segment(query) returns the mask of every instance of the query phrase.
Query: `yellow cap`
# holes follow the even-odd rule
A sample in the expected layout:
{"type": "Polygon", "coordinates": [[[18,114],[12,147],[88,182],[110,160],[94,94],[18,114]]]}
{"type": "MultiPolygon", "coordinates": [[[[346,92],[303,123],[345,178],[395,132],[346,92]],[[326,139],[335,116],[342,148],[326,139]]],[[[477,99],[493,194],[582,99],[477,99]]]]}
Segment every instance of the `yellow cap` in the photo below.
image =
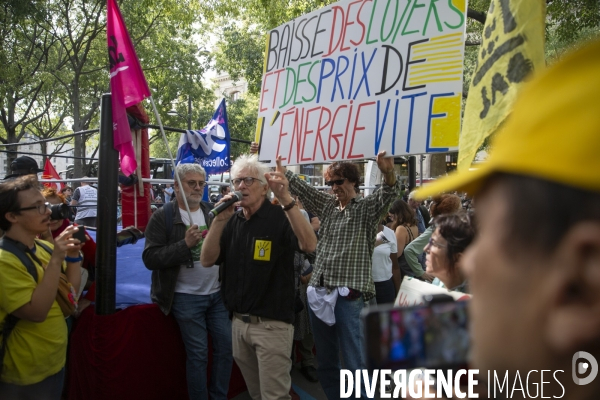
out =
{"type": "Polygon", "coordinates": [[[502,172],[535,177],[591,191],[600,191],[600,40],[596,40],[568,56],[535,77],[523,90],[515,104],[511,115],[493,138],[489,158],[474,170],[456,172],[418,190],[415,194],[417,198],[423,198],[443,192],[456,190],[474,194],[493,173],[502,172]]]}

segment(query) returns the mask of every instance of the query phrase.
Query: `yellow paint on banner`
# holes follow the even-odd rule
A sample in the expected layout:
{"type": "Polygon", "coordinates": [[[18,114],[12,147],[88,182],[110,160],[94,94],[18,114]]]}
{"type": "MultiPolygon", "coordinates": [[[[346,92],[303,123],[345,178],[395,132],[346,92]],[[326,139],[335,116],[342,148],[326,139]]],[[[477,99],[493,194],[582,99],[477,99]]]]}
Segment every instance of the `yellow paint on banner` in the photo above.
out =
{"type": "Polygon", "coordinates": [[[461,77],[454,77],[452,78],[435,78],[431,79],[415,80],[410,80],[408,84],[412,86],[438,82],[445,82],[461,80],[461,77]]]}
{"type": "MultiPolygon", "coordinates": [[[[417,77],[417,75],[420,75],[429,73],[433,71],[446,71],[449,73],[454,73],[457,71],[450,71],[459,68],[462,70],[462,64],[458,63],[452,63],[456,65],[438,66],[431,66],[435,64],[430,64],[428,68],[417,70],[411,72],[411,77],[413,76],[417,77]]],[[[458,71],[459,73],[462,71],[458,71]]]]}
{"type": "Polygon", "coordinates": [[[272,242],[268,240],[262,240],[256,239],[255,242],[254,255],[253,259],[259,261],[271,261],[271,256],[272,242]]]}
{"type": "Polygon", "coordinates": [[[435,68],[446,66],[453,66],[457,65],[462,66],[462,61],[460,60],[454,60],[452,61],[441,62],[433,63],[426,63],[422,65],[416,65],[411,67],[411,71],[416,71],[424,69],[435,68]]]}
{"type": "Polygon", "coordinates": [[[414,74],[411,74],[411,78],[410,76],[411,81],[414,80],[430,78],[436,77],[440,77],[440,79],[442,79],[446,77],[450,77],[457,74],[460,74],[461,71],[446,71],[448,72],[438,73],[433,73],[425,72],[424,71],[425,75],[418,76],[414,76],[414,74]]]}
{"type": "MultiPolygon", "coordinates": [[[[269,44],[270,35],[268,33],[266,34],[265,35],[265,53],[263,54],[268,54],[269,44]]],[[[267,65],[267,58],[269,57],[264,57],[263,66],[263,77],[265,73],[266,75],[267,65]]]]}
{"type": "MultiPolygon", "coordinates": [[[[447,38],[456,37],[460,37],[462,36],[462,32],[458,32],[456,33],[455,33],[439,36],[431,38],[431,42],[439,41],[447,38]]],[[[464,7],[464,4],[463,5],[464,7]]],[[[463,11],[464,13],[464,10],[463,11]]]]}
{"type": "MultiPolygon", "coordinates": [[[[422,55],[423,53],[427,53],[431,52],[434,54],[441,54],[434,50],[446,50],[452,47],[452,45],[437,44],[436,46],[433,46],[429,48],[415,49],[412,53],[412,54],[417,55],[417,54],[422,55]]],[[[462,43],[458,42],[458,43],[454,45],[454,47],[458,47],[462,45],[462,43]]]]}
{"type": "MultiPolygon", "coordinates": [[[[456,61],[459,61],[462,65],[463,59],[462,54],[460,54],[460,51],[457,51],[452,53],[457,53],[454,55],[450,55],[435,57],[427,57],[426,60],[429,61],[444,60],[448,60],[454,58],[458,58],[460,59],[456,61]]],[[[412,69],[416,66],[412,66],[411,69],[412,69]]]]}
{"type": "Polygon", "coordinates": [[[466,1],[464,0],[452,0],[452,4],[457,8],[464,14],[465,14],[466,5],[466,1]]]}
{"type": "Polygon", "coordinates": [[[257,120],[257,124],[255,134],[255,138],[254,140],[255,142],[260,144],[260,141],[262,132],[264,125],[264,117],[259,117],[257,120]]]}
{"type": "Polygon", "coordinates": [[[494,132],[511,112],[518,92],[533,71],[544,68],[545,64],[544,49],[545,21],[545,8],[546,0],[492,0],[483,31],[483,38],[477,61],[477,67],[474,71],[464,113],[463,127],[459,142],[458,170],[469,169],[477,151],[488,136],[494,132]]]}
{"type": "Polygon", "coordinates": [[[432,118],[431,123],[431,130],[430,147],[435,148],[444,148],[457,147],[460,133],[460,122],[461,100],[462,94],[459,94],[451,97],[439,97],[435,99],[432,108],[432,114],[441,114],[446,113],[446,118],[432,118]]]}
{"type": "Polygon", "coordinates": [[[431,40],[429,42],[421,43],[412,47],[414,50],[421,49],[433,48],[437,48],[443,44],[447,45],[461,45],[462,43],[461,39],[462,38],[458,37],[457,38],[444,40],[440,41],[435,41],[435,42],[431,40]]]}

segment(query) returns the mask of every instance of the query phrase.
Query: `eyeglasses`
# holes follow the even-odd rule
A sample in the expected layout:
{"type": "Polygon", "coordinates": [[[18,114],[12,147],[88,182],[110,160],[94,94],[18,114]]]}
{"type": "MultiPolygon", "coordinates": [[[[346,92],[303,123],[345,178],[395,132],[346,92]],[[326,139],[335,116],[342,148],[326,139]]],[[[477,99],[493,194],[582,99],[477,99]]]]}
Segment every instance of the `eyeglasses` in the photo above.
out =
{"type": "Polygon", "coordinates": [[[243,181],[246,187],[249,187],[253,185],[254,181],[259,181],[259,179],[257,178],[250,177],[246,177],[244,178],[237,178],[232,180],[234,187],[238,187],[243,181]]]}
{"type": "Polygon", "coordinates": [[[47,209],[50,209],[51,205],[48,201],[43,204],[21,208],[14,210],[16,212],[31,210],[36,209],[38,210],[39,214],[43,215],[45,214],[47,209]]]}
{"type": "Polygon", "coordinates": [[[329,181],[325,181],[325,185],[332,187],[335,185],[341,186],[339,185],[341,185],[345,182],[346,178],[343,178],[341,179],[329,181]]]}
{"type": "Polygon", "coordinates": [[[208,184],[204,181],[187,181],[186,183],[189,187],[195,189],[198,185],[201,189],[202,188],[208,184]]]}
{"type": "Polygon", "coordinates": [[[443,245],[437,242],[431,237],[428,242],[430,246],[436,247],[441,249],[442,248],[446,248],[447,246],[448,245],[443,245]]]}

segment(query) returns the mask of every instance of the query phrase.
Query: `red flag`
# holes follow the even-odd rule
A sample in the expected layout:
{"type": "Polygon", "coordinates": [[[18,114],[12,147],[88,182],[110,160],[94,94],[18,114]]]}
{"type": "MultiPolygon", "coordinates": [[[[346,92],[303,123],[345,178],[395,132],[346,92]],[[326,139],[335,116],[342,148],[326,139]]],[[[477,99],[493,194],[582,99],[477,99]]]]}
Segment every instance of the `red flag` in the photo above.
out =
{"type": "MultiPolygon", "coordinates": [[[[49,158],[45,161],[44,171],[41,179],[62,179],[59,175],[52,164],[49,158]]],[[[50,183],[44,183],[44,186],[56,189],[57,192],[59,192],[63,186],[63,184],[59,182],[55,183],[54,182],[50,183]]]]}
{"type": "Polygon", "coordinates": [[[110,66],[110,78],[114,142],[114,148],[120,152],[121,171],[127,176],[135,172],[137,164],[133,147],[130,129],[125,109],[140,102],[145,98],[150,97],[150,92],[131,40],[117,4],[114,0],[107,0],[107,41],[110,66]]]}

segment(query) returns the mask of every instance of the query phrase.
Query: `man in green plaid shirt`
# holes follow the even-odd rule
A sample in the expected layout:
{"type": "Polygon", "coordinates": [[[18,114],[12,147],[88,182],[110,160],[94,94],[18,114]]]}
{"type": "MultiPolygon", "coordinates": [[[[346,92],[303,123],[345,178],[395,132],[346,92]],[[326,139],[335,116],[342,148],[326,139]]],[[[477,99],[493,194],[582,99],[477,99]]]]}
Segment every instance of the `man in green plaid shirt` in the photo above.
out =
{"type": "Polygon", "coordinates": [[[326,185],[332,187],[333,195],[319,191],[289,171],[285,171],[291,193],[299,196],[306,210],[318,216],[321,222],[314,269],[309,285],[329,294],[334,291],[339,291],[334,310],[335,323],[331,326],[318,317],[309,306],[309,311],[317,352],[319,380],[329,400],[339,398],[340,378],[340,350],[346,369],[355,370],[364,368],[361,334],[360,314],[365,302],[374,297],[375,289],[371,274],[371,263],[378,223],[386,214],[391,204],[400,194],[400,186],[395,177],[393,157],[385,158],[385,151],[377,154],[377,164],[384,177],[384,183],[372,194],[364,198],[355,197],[360,178],[357,165],[347,162],[336,162],[330,165],[325,173],[326,185]]]}

